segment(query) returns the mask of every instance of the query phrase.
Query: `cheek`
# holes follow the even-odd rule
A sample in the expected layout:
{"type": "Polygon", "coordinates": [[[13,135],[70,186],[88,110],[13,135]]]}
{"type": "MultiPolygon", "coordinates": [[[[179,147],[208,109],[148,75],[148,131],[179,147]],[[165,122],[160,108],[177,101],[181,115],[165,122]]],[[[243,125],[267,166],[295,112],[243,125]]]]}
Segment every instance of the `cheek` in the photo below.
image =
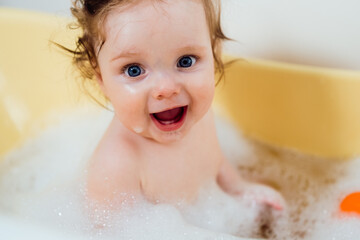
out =
{"type": "Polygon", "coordinates": [[[115,87],[114,85],[108,92],[108,97],[114,108],[115,112],[119,118],[125,121],[132,121],[136,118],[141,114],[145,112],[146,100],[146,92],[143,90],[135,87],[124,85],[115,87]]]}
{"type": "Polygon", "coordinates": [[[148,120],[146,116],[146,113],[144,101],[138,97],[131,96],[128,95],[121,97],[121,101],[117,101],[117,102],[113,104],[116,117],[126,128],[137,133],[142,133],[147,124],[148,120]]]}
{"type": "Polygon", "coordinates": [[[211,102],[214,96],[215,87],[214,74],[209,73],[207,74],[203,74],[200,76],[198,76],[193,80],[191,88],[193,89],[192,91],[192,95],[197,98],[201,101],[204,101],[203,105],[204,104],[208,103],[206,102],[211,102]]]}

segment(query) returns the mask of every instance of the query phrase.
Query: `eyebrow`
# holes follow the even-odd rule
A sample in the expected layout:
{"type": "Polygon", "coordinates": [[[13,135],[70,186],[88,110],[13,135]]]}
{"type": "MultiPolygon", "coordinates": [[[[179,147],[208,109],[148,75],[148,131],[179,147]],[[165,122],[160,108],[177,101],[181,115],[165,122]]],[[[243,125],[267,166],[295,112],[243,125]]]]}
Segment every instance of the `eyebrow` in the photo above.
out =
{"type": "Polygon", "coordinates": [[[178,52],[197,52],[206,51],[206,47],[201,45],[186,45],[182,47],[181,47],[176,50],[178,52]]]}
{"type": "MultiPolygon", "coordinates": [[[[128,58],[142,56],[146,56],[147,54],[146,52],[142,53],[133,48],[133,49],[125,51],[119,52],[121,53],[117,55],[111,59],[111,61],[115,61],[121,58],[128,58]]],[[[203,52],[207,51],[206,50],[206,47],[201,45],[186,45],[176,49],[175,52],[180,53],[203,52]]]]}
{"type": "Polygon", "coordinates": [[[135,50],[130,50],[126,51],[122,51],[119,55],[117,55],[110,60],[113,61],[114,61],[121,58],[127,58],[134,57],[142,55],[142,56],[146,55],[145,53],[141,53],[135,50]]]}

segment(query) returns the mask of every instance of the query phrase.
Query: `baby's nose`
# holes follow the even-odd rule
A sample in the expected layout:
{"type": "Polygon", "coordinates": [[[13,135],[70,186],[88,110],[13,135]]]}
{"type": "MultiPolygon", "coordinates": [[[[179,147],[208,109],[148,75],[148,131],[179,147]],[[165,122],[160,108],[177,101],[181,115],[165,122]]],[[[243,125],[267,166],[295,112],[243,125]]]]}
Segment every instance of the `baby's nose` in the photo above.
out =
{"type": "Polygon", "coordinates": [[[156,82],[156,86],[154,87],[152,95],[154,99],[159,100],[160,100],[173,97],[179,94],[181,90],[181,84],[176,82],[175,80],[168,78],[163,78],[156,82]]]}

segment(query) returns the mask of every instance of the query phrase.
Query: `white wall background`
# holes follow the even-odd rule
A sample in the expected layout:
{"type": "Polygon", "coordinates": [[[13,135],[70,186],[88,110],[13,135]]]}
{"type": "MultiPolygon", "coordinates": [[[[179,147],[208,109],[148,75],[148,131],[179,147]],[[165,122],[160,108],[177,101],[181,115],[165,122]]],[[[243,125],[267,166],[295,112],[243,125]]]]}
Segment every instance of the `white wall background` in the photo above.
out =
{"type": "Polygon", "coordinates": [[[50,12],[58,14],[67,15],[71,14],[69,10],[70,6],[71,0],[0,0],[0,6],[28,9],[33,10],[50,12]]]}
{"type": "MultiPolygon", "coordinates": [[[[225,48],[244,57],[254,57],[321,66],[355,69],[360,70],[360,0],[223,0],[223,20],[225,32],[237,42],[227,43],[225,48]]],[[[70,0],[0,0],[0,6],[9,6],[51,12],[64,15],[69,15],[70,0]]]]}
{"type": "Polygon", "coordinates": [[[360,0],[223,0],[224,20],[224,26],[230,37],[235,39],[239,42],[227,44],[231,49],[243,56],[250,56],[291,62],[323,66],[356,69],[360,71],[360,0]]]}

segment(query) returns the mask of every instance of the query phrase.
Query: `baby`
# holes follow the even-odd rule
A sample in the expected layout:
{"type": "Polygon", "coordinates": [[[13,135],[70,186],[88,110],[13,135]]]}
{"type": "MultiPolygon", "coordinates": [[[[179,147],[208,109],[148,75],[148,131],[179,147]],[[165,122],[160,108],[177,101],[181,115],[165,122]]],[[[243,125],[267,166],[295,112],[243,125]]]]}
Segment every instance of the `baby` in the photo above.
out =
{"type": "Polygon", "coordinates": [[[113,206],[132,199],[143,198],[152,203],[165,203],[174,204],[180,201],[191,203],[196,200],[200,190],[209,184],[216,182],[227,193],[239,198],[247,198],[259,204],[280,210],[285,206],[279,193],[266,186],[245,181],[224,157],[219,145],[215,130],[214,117],[210,107],[214,96],[215,82],[215,71],[223,73],[223,65],[221,61],[221,43],[226,38],[220,27],[219,1],[210,0],[76,0],[72,11],[83,31],[83,35],[78,40],[77,50],[73,52],[75,62],[80,68],[85,78],[97,82],[106,99],[113,105],[114,117],[92,156],[89,166],[86,185],[89,198],[100,204],[113,206]]]}

